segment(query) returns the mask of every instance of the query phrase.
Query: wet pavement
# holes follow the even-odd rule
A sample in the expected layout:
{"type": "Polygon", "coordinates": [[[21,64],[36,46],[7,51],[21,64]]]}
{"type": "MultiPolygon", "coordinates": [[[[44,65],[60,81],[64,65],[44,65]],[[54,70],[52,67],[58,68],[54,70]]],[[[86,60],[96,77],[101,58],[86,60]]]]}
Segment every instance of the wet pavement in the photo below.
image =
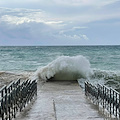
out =
{"type": "Polygon", "coordinates": [[[79,86],[77,82],[73,81],[49,81],[51,82],[42,83],[38,82],[38,94],[36,100],[29,105],[20,113],[19,113],[15,119],[16,120],[56,120],[106,120],[99,110],[96,109],[86,98],[83,91],[79,86]]]}

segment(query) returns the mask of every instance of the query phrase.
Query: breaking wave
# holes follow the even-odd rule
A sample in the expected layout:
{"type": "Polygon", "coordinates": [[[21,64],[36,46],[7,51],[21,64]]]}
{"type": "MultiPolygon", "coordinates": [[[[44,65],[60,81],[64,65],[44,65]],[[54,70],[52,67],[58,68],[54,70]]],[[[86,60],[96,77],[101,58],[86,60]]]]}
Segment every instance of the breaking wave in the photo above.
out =
{"type": "Polygon", "coordinates": [[[120,72],[116,71],[100,70],[93,70],[93,73],[95,74],[92,74],[91,79],[98,79],[111,80],[112,79],[116,81],[120,81],[120,72]]]}
{"type": "Polygon", "coordinates": [[[93,70],[93,73],[91,77],[90,76],[90,81],[91,79],[92,83],[96,83],[97,84],[98,83],[106,85],[109,87],[111,87],[120,92],[120,71],[116,71],[102,70],[93,70]]]}
{"type": "Polygon", "coordinates": [[[76,80],[82,78],[90,78],[88,77],[92,75],[92,69],[90,68],[90,64],[89,60],[87,60],[84,56],[80,55],[78,56],[72,56],[74,57],[67,56],[63,56],[59,57],[55,60],[50,63],[46,66],[39,68],[36,72],[36,74],[39,80],[40,79],[45,80],[45,81],[50,79],[61,80],[76,80]]]}

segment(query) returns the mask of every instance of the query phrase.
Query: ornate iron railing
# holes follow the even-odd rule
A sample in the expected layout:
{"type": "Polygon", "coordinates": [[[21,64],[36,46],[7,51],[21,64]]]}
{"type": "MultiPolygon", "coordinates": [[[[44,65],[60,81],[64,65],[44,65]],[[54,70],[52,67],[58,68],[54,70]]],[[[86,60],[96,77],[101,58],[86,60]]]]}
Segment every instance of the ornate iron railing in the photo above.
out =
{"type": "Polygon", "coordinates": [[[30,81],[32,80],[27,80],[23,82],[20,82],[20,78],[19,80],[11,82],[8,86],[3,86],[0,90],[0,116],[2,119],[3,120],[9,120],[7,119],[11,120],[16,117],[16,113],[19,111],[22,111],[25,106],[27,106],[28,102],[29,104],[30,102],[37,94],[37,84],[36,80],[30,81]]]}
{"type": "Polygon", "coordinates": [[[103,85],[103,86],[99,84],[97,86],[90,84],[92,83],[86,82],[85,83],[85,94],[94,104],[99,105],[103,107],[103,109],[105,109],[111,114],[109,115],[113,115],[117,118],[120,118],[120,93],[115,90],[111,88],[109,88],[103,85]]]}

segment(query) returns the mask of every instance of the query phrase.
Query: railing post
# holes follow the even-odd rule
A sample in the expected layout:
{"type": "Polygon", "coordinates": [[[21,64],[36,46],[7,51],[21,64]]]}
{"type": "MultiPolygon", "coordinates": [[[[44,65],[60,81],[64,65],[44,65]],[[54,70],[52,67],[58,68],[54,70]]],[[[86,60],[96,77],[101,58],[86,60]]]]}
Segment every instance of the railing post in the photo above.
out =
{"type": "Polygon", "coordinates": [[[8,106],[7,93],[7,87],[5,87],[5,108],[6,120],[8,117],[8,106]]]}
{"type": "Polygon", "coordinates": [[[85,82],[85,94],[87,97],[87,82],[85,82]]]}
{"type": "Polygon", "coordinates": [[[117,116],[117,92],[115,95],[116,101],[115,105],[116,104],[115,108],[116,106],[116,118],[117,116]]]}
{"type": "Polygon", "coordinates": [[[112,89],[113,95],[113,115],[114,113],[114,91],[112,89]]]}
{"type": "Polygon", "coordinates": [[[1,99],[2,97],[1,104],[1,112],[2,120],[4,120],[4,99],[3,101],[4,97],[3,99],[4,93],[3,89],[1,92],[1,99]]]}
{"type": "Polygon", "coordinates": [[[13,84],[13,98],[14,96],[13,101],[14,106],[13,109],[13,116],[15,119],[16,113],[16,96],[17,92],[16,94],[17,83],[15,81],[13,84]]]}
{"type": "Polygon", "coordinates": [[[104,93],[104,86],[102,87],[103,89],[103,110],[105,106],[104,105],[104,96],[105,98],[104,93]]]}
{"type": "Polygon", "coordinates": [[[119,119],[120,117],[120,92],[119,94],[119,119]]]}
{"type": "Polygon", "coordinates": [[[110,116],[112,114],[111,110],[112,98],[111,93],[112,95],[111,91],[111,87],[110,90],[110,116]]]}

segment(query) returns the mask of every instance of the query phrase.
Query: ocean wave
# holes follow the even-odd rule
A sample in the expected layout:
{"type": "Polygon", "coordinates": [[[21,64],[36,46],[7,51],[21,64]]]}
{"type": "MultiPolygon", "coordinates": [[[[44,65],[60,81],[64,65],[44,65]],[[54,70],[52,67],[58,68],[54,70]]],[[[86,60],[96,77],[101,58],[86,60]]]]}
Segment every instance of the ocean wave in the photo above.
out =
{"type": "Polygon", "coordinates": [[[120,71],[116,71],[102,70],[95,70],[94,68],[92,76],[91,75],[90,79],[92,82],[93,83],[98,84],[99,83],[105,85],[109,87],[111,87],[119,92],[120,92],[120,71]]]}
{"type": "Polygon", "coordinates": [[[76,80],[82,78],[90,78],[88,77],[92,75],[92,69],[90,68],[90,64],[89,60],[87,60],[84,56],[80,55],[78,56],[71,56],[73,57],[67,56],[63,56],[59,57],[50,63],[46,66],[42,67],[37,70],[35,74],[37,75],[38,79],[40,79],[45,80],[45,81],[50,79],[61,80],[76,80]]]}
{"type": "Polygon", "coordinates": [[[120,81],[120,72],[116,71],[100,70],[95,70],[94,68],[93,73],[91,77],[91,79],[98,79],[111,80],[112,79],[116,81],[120,81]]]}

